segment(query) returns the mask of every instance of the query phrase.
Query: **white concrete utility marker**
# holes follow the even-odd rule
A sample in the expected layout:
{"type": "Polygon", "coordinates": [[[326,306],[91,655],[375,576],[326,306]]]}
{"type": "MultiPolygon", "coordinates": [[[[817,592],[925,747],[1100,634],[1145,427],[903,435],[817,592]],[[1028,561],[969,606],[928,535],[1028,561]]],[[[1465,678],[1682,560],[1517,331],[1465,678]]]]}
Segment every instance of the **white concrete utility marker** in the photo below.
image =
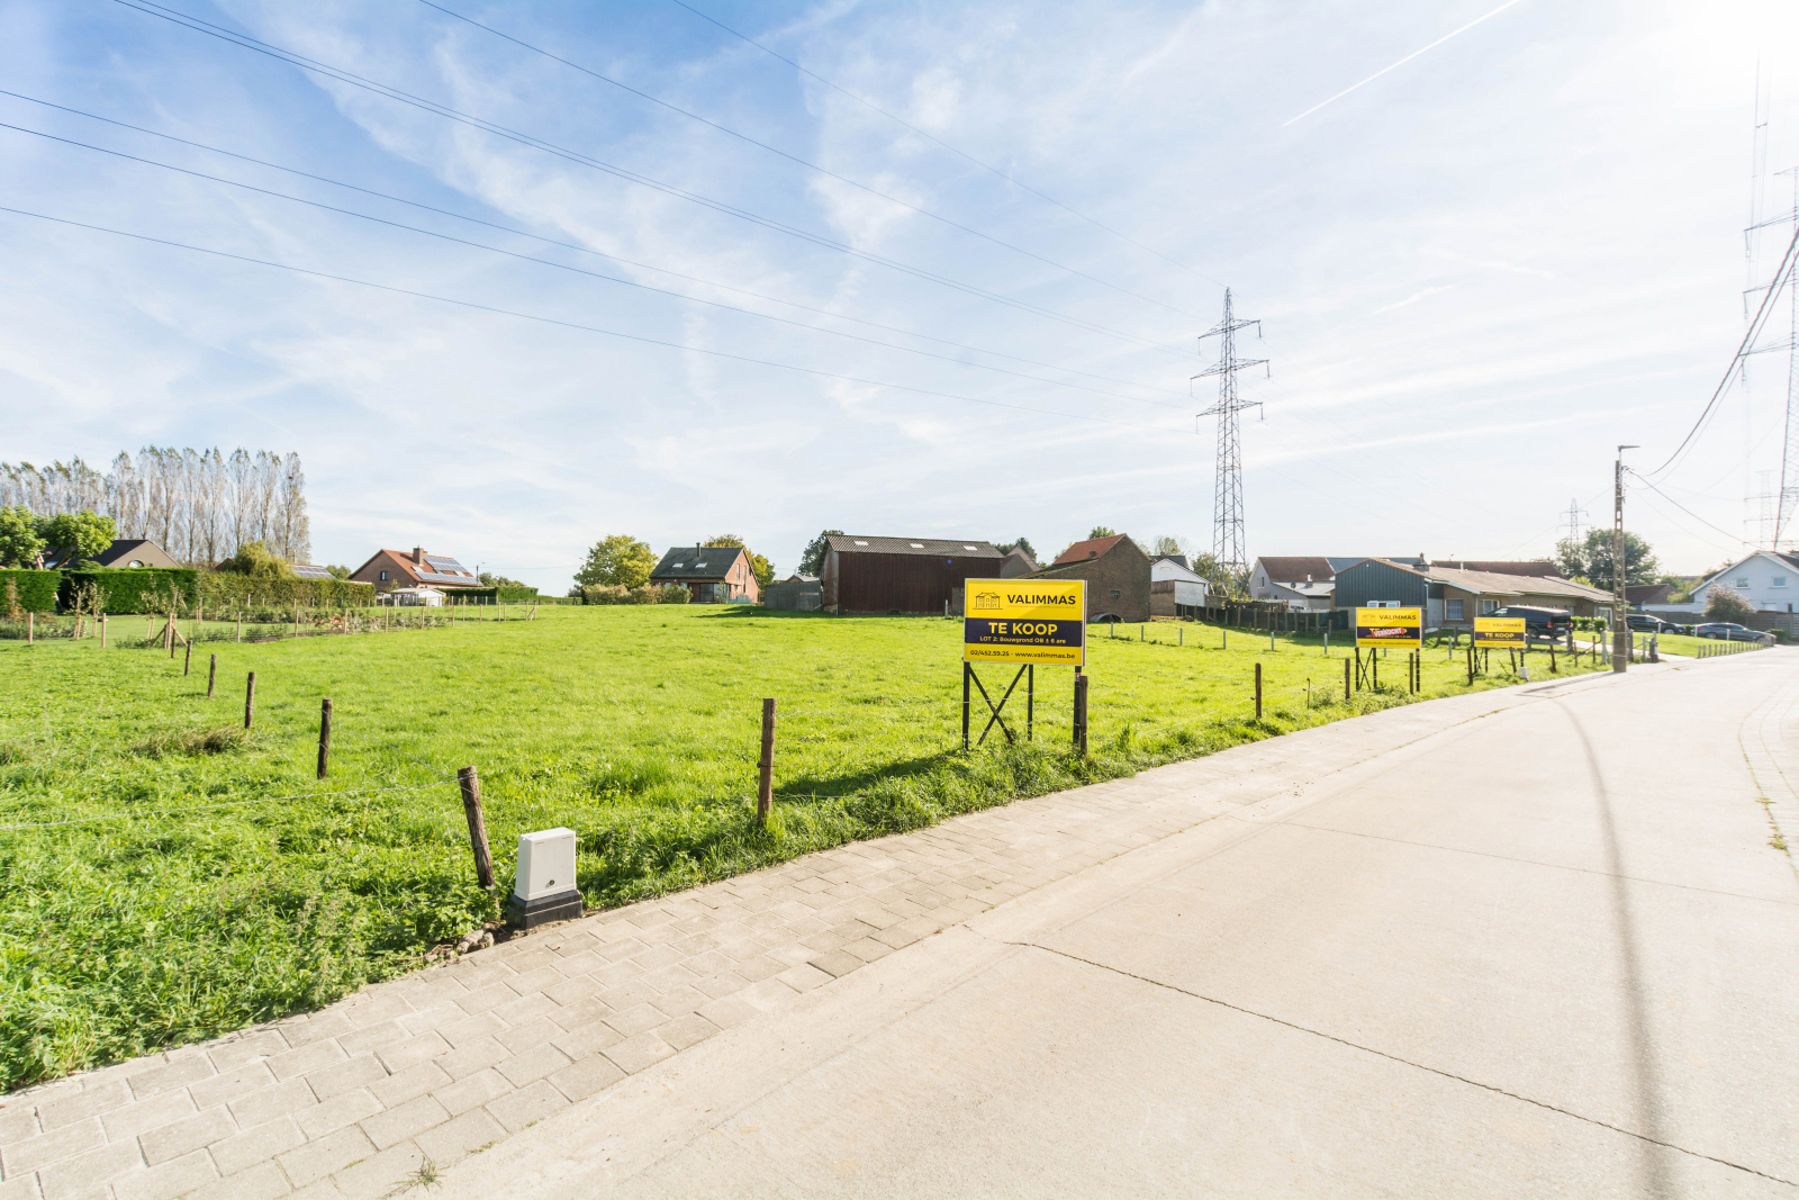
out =
{"type": "Polygon", "coordinates": [[[584,911],[583,898],[576,885],[577,834],[569,828],[558,828],[519,835],[515,889],[508,908],[515,923],[527,930],[546,923],[580,917],[584,911]]]}

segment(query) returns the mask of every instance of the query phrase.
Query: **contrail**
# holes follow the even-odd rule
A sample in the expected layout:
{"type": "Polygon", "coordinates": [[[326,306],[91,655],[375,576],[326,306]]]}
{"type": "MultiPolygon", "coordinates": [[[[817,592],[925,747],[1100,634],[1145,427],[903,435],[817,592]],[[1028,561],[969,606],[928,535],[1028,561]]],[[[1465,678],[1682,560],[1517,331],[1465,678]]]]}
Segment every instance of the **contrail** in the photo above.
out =
{"type": "Polygon", "coordinates": [[[1409,54],[1284,122],[1281,128],[1290,126],[1435,48],[1517,4],[1521,0],[1506,0],[1494,9],[1409,54]]]}

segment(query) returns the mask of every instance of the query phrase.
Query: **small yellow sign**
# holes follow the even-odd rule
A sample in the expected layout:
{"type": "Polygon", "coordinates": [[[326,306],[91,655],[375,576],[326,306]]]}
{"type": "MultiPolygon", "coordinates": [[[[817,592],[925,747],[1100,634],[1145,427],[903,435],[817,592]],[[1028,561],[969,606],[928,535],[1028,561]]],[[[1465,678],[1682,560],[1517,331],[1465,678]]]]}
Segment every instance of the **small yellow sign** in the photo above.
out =
{"type": "Polygon", "coordinates": [[[1356,647],[1387,647],[1420,648],[1422,644],[1422,610],[1418,607],[1357,607],[1356,612],[1356,647]]]}
{"type": "Polygon", "coordinates": [[[969,579],[964,584],[964,661],[975,662],[1037,663],[1082,666],[1085,662],[1085,580],[969,579]]]}
{"type": "Polygon", "coordinates": [[[1479,616],[1474,619],[1474,647],[1483,649],[1490,648],[1515,649],[1526,646],[1526,622],[1524,618],[1479,616]]]}

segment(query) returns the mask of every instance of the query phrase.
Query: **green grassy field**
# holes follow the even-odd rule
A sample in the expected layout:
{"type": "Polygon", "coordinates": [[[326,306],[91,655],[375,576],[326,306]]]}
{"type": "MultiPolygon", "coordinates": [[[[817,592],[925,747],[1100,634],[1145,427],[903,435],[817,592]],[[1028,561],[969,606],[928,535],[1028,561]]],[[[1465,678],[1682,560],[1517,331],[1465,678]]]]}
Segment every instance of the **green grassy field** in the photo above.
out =
{"type": "MultiPolygon", "coordinates": [[[[959,624],[935,619],[843,619],[730,608],[544,608],[535,621],[464,620],[451,627],[249,643],[199,643],[191,676],[160,650],[68,640],[0,643],[0,1082],[6,1089],[326,1003],[370,981],[415,967],[426,951],[499,916],[498,900],[475,887],[455,769],[477,766],[505,896],[518,833],[563,824],[581,833],[580,883],[591,905],[612,905],[721,877],[850,840],[918,827],[957,813],[1140,769],[1408,700],[1400,658],[1383,665],[1384,691],[1342,700],[1343,648],[1238,631],[1165,624],[1092,633],[1089,758],[1069,753],[1071,671],[1039,668],[1035,742],[960,752],[959,624]],[[765,832],[752,822],[761,696],[780,702],[775,819],[765,832]],[[334,701],[332,776],[313,778],[320,698],[334,701]],[[256,726],[241,735],[245,672],[257,673],[256,726]],[[1252,671],[1265,664],[1265,720],[1253,719],[1252,671]],[[218,695],[205,697],[207,654],[220,655],[218,695]]],[[[1425,652],[1424,696],[1468,690],[1460,660],[1425,652]]]]}

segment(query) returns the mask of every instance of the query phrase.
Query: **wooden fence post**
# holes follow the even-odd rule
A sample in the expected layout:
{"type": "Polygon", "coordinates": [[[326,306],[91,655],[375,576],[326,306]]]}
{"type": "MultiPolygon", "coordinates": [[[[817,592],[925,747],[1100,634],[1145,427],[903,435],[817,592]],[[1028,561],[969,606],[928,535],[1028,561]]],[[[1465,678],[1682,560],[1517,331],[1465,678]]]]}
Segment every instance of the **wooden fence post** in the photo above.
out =
{"type": "Polygon", "coordinates": [[[213,698],[216,681],[217,665],[217,655],[214,653],[210,655],[207,691],[207,698],[213,698]]]}
{"type": "Polygon", "coordinates": [[[185,642],[183,677],[189,676],[191,670],[192,640],[190,639],[185,642]]]}
{"type": "Polygon", "coordinates": [[[490,891],[494,888],[493,863],[486,830],[476,769],[473,765],[458,770],[458,779],[466,815],[479,886],[490,891]]]}
{"type": "Polygon", "coordinates": [[[772,809],[772,777],[774,754],[776,711],[776,700],[772,697],[762,699],[761,752],[758,765],[759,773],[756,821],[759,828],[765,828],[772,809]]]}
{"type": "Polygon", "coordinates": [[[1255,708],[1256,718],[1259,722],[1263,716],[1263,664],[1259,661],[1255,663],[1254,672],[1255,708]]]}
{"type": "Polygon", "coordinates": [[[243,617],[241,608],[236,616],[236,633],[235,638],[236,642],[241,643],[242,639],[243,625],[243,617]]]}
{"type": "Polygon", "coordinates": [[[1088,677],[1077,668],[1075,679],[1073,741],[1081,756],[1085,757],[1088,749],[1088,677]]]}
{"type": "Polygon", "coordinates": [[[27,620],[28,644],[34,643],[35,637],[35,610],[27,611],[27,620]]]}
{"type": "Polygon", "coordinates": [[[332,701],[328,698],[323,698],[321,704],[321,717],[317,761],[317,778],[321,780],[327,778],[329,757],[333,710],[332,701]]]}
{"type": "Polygon", "coordinates": [[[1350,657],[1344,658],[1344,703],[1349,703],[1351,699],[1351,671],[1352,663],[1350,657]]]}
{"type": "Polygon", "coordinates": [[[251,671],[247,676],[244,713],[244,727],[247,731],[252,728],[254,709],[255,685],[255,672],[251,671]]]}

